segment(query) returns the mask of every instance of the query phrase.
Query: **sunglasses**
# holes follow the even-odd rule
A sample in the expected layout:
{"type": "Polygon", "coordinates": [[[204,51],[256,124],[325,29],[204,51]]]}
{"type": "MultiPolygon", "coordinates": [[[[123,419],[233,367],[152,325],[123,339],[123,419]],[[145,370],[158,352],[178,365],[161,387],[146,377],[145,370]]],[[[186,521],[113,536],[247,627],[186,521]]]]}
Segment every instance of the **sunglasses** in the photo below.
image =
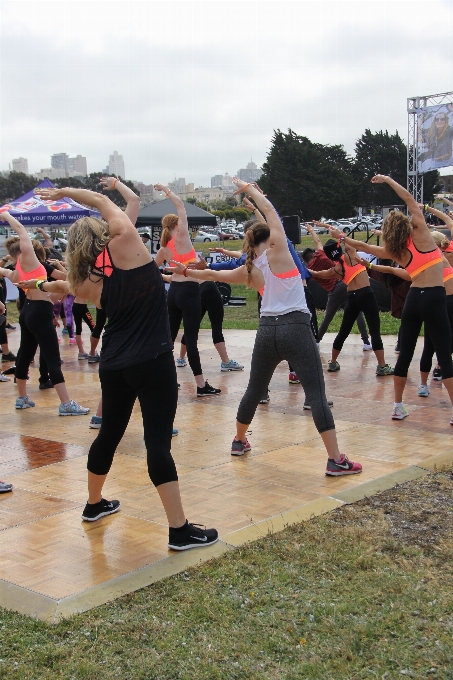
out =
{"type": "Polygon", "coordinates": [[[436,117],[435,120],[437,122],[445,122],[447,120],[446,117],[436,117]]]}

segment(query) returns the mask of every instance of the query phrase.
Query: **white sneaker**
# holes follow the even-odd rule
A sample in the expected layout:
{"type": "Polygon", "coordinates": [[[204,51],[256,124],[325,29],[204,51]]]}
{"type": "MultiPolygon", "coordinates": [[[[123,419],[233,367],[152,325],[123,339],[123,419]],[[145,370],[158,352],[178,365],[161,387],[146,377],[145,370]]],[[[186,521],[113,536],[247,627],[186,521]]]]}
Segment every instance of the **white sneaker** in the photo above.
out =
{"type": "Polygon", "coordinates": [[[392,419],[402,420],[403,419],[409,415],[409,414],[404,406],[404,405],[400,406],[394,406],[392,414],[392,419]]]}
{"type": "Polygon", "coordinates": [[[11,380],[10,378],[4,375],[2,374],[4,373],[0,373],[0,382],[7,382],[11,380]]]}
{"type": "Polygon", "coordinates": [[[420,385],[418,389],[418,396],[423,397],[428,397],[430,393],[430,391],[427,385],[421,384],[420,385]]]}
{"type": "Polygon", "coordinates": [[[367,351],[372,350],[372,345],[368,343],[364,343],[363,346],[363,351],[367,351]]]}
{"type": "Polygon", "coordinates": [[[185,367],[187,364],[187,362],[185,358],[178,358],[176,361],[176,366],[179,367],[185,367]]]}

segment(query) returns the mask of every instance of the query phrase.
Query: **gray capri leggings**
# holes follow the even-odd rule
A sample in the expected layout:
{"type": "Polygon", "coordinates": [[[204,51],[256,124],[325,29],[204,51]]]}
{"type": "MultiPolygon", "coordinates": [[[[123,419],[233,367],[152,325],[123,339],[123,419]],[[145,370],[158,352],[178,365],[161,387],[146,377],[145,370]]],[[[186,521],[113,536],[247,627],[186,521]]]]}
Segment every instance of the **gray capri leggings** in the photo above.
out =
{"type": "Polygon", "coordinates": [[[277,365],[284,360],[289,362],[302,384],[307,400],[310,404],[316,428],[321,433],[335,428],[334,420],[325,395],[325,385],[319,352],[310,326],[310,315],[302,312],[291,312],[281,316],[263,316],[260,320],[252,356],[250,377],[247,389],[240,403],[236,419],[242,424],[249,425],[253,419],[259,402],[267,388],[277,365]]]}

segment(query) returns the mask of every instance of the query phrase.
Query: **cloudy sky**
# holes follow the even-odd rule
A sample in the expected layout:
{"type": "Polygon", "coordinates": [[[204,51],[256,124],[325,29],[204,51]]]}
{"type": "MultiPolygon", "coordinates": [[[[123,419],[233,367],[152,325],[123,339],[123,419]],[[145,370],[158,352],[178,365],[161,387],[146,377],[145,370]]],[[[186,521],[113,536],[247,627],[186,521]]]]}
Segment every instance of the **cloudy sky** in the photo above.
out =
{"type": "Polygon", "coordinates": [[[30,172],[50,165],[50,154],[63,151],[87,156],[89,172],[102,170],[115,149],[124,155],[127,178],[151,183],[181,177],[198,185],[210,185],[210,176],[228,171],[233,174],[252,158],[259,164],[264,162],[274,128],[292,129],[316,142],[342,144],[352,153],[356,140],[368,126],[373,131],[384,129],[407,136],[406,97],[453,91],[453,2],[449,0],[404,1],[368,0],[324,2],[248,1],[96,1],[1,1],[1,128],[0,169],[6,169],[13,157],[28,157],[30,172]]]}

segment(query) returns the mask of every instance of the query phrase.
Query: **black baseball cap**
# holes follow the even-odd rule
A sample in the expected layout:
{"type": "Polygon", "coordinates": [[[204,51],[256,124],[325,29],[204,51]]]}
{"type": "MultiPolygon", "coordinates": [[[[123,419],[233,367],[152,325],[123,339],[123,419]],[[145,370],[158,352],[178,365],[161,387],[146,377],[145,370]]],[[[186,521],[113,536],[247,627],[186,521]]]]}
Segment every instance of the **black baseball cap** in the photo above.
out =
{"type": "Polygon", "coordinates": [[[328,239],[323,247],[324,252],[326,256],[330,259],[334,261],[338,261],[343,253],[342,247],[338,245],[337,241],[333,239],[328,239]]]}

